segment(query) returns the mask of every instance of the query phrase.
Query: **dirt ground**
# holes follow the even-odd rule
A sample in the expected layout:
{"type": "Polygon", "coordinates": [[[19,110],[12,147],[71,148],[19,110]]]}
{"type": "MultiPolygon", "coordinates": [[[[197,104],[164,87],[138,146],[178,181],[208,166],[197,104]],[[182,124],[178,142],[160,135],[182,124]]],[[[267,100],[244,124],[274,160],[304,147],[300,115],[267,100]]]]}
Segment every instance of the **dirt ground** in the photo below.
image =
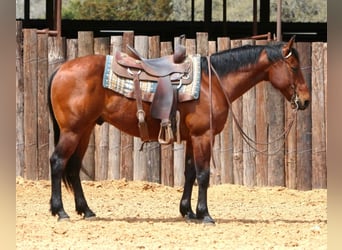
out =
{"type": "MultiPolygon", "coordinates": [[[[220,185],[210,187],[208,191],[208,204],[210,213],[216,221],[216,226],[211,226],[187,222],[180,216],[178,208],[183,188],[173,188],[153,183],[141,182],[128,182],[124,180],[96,182],[83,182],[84,191],[90,207],[97,215],[97,219],[89,221],[85,220],[75,212],[74,207],[73,196],[63,188],[63,199],[65,208],[70,217],[70,221],[59,222],[49,213],[50,181],[30,181],[20,178],[16,178],[16,249],[159,249],[327,249],[327,190],[299,191],[278,187],[250,188],[234,185],[220,185]]],[[[193,209],[197,199],[197,186],[193,195],[193,209]]]]}

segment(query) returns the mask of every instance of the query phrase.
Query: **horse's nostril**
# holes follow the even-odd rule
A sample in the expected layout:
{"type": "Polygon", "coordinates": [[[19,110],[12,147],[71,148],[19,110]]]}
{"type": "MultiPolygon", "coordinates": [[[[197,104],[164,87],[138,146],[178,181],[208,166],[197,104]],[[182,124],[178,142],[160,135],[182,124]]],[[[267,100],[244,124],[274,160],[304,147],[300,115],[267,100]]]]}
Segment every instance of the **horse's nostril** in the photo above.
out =
{"type": "Polygon", "coordinates": [[[310,103],[310,101],[309,100],[305,100],[304,103],[304,107],[308,107],[310,103]]]}

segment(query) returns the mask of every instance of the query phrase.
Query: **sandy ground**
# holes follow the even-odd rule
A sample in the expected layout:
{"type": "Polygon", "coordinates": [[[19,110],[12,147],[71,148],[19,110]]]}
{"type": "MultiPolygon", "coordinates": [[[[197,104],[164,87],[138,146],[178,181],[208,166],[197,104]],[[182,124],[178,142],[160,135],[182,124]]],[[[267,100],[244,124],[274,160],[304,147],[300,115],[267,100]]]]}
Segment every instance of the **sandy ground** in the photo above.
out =
{"type": "MultiPolygon", "coordinates": [[[[49,213],[50,181],[29,181],[18,177],[16,181],[16,248],[23,249],[156,249],[327,249],[327,190],[299,191],[286,189],[281,187],[250,188],[233,185],[220,185],[210,187],[208,191],[208,200],[209,210],[212,216],[216,221],[216,226],[211,226],[186,222],[180,215],[178,209],[183,188],[172,188],[153,183],[141,182],[128,182],[124,180],[96,182],[83,182],[84,191],[90,207],[97,215],[97,219],[90,221],[85,220],[74,211],[73,195],[63,188],[63,196],[64,206],[70,217],[70,221],[60,222],[49,213]]],[[[193,207],[196,203],[197,197],[197,187],[193,195],[193,207]]]]}

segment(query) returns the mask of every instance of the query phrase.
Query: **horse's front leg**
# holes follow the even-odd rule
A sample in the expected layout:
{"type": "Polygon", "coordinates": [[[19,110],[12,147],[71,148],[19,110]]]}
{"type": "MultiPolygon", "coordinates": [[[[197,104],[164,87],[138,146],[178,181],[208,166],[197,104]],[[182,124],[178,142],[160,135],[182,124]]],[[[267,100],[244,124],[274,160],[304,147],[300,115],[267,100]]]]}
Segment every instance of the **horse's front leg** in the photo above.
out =
{"type": "Polygon", "coordinates": [[[196,170],[196,176],[198,184],[198,200],[196,210],[196,215],[197,219],[201,220],[205,223],[216,223],[209,214],[207,202],[207,190],[209,186],[210,174],[210,159],[211,155],[210,142],[210,136],[205,136],[193,137],[192,136],[193,152],[196,170]]]}
{"type": "Polygon", "coordinates": [[[193,187],[196,177],[196,171],[194,163],[193,150],[191,141],[189,139],[186,144],[186,149],[185,170],[185,178],[184,189],[180,204],[180,211],[181,215],[187,219],[196,219],[196,216],[192,209],[191,204],[191,198],[193,187]]]}

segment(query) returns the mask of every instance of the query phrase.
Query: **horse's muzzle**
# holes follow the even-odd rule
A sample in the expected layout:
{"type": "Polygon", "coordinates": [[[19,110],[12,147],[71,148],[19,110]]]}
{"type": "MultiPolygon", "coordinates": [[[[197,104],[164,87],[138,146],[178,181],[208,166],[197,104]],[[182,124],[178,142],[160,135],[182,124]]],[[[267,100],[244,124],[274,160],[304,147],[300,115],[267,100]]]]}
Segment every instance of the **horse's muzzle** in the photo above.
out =
{"type": "Polygon", "coordinates": [[[309,106],[310,102],[310,100],[302,100],[296,96],[296,97],[292,99],[291,103],[291,107],[294,109],[300,110],[304,110],[309,106]]]}

